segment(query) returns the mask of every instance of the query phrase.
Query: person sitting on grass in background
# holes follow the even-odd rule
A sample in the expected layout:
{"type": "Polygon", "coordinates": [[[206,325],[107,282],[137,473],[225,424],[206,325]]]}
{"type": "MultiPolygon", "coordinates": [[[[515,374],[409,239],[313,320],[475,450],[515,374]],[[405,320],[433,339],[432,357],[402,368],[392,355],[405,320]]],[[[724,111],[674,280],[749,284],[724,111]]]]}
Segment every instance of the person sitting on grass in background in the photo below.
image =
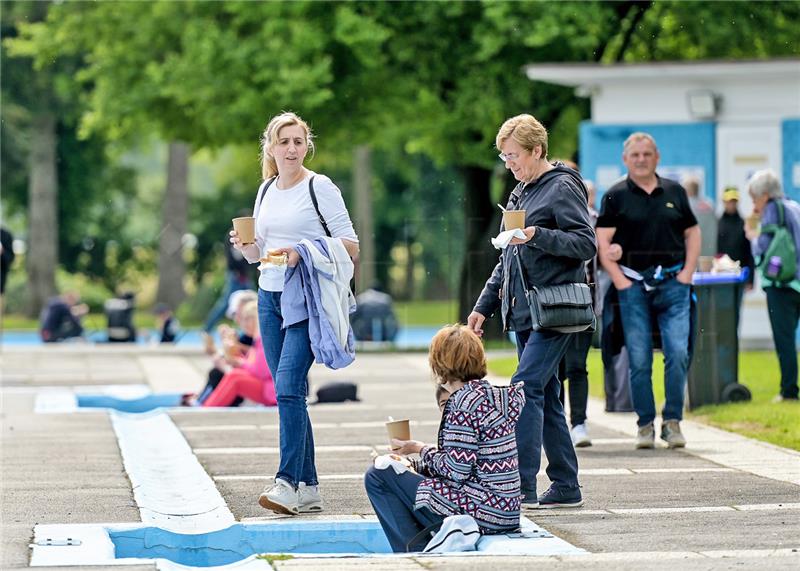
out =
{"type": "Polygon", "coordinates": [[[170,307],[164,303],[157,303],[152,311],[156,317],[156,325],[160,339],[160,343],[175,343],[180,328],[180,324],[178,320],[174,315],[170,307]]]}
{"type": "Polygon", "coordinates": [[[465,325],[444,326],[434,337],[430,345],[429,363],[437,383],[437,401],[444,410],[436,447],[417,441],[392,440],[393,452],[399,455],[419,454],[419,459],[410,462],[413,469],[398,474],[392,469],[369,468],[365,476],[365,486],[370,501],[393,550],[399,552],[422,550],[430,538],[416,539],[426,527],[441,523],[447,516],[461,514],[473,516],[483,534],[505,533],[519,528],[521,495],[515,428],[525,400],[521,384],[497,388],[484,379],[487,371],[485,354],[479,337],[465,325]]]}
{"type": "MultiPolygon", "coordinates": [[[[218,385],[227,371],[240,364],[242,360],[253,344],[253,338],[250,332],[244,330],[242,308],[249,302],[257,302],[257,292],[250,290],[238,290],[231,295],[226,313],[226,316],[234,321],[239,331],[227,324],[221,324],[216,328],[221,341],[222,349],[218,349],[212,337],[206,334],[204,335],[205,345],[205,352],[212,357],[213,367],[208,373],[206,385],[196,398],[197,403],[202,404],[205,400],[218,385]]],[[[243,402],[243,398],[236,398],[229,406],[238,406],[243,402]]],[[[190,394],[185,397],[184,405],[193,400],[195,396],[190,394]]]]}
{"type": "Polygon", "coordinates": [[[40,337],[45,343],[58,342],[71,338],[82,337],[84,330],[80,319],[89,312],[88,306],[80,301],[80,295],[74,291],[68,291],[59,296],[51,298],[42,312],[40,318],[40,337]]]}
{"type": "Polygon", "coordinates": [[[266,361],[258,325],[257,301],[249,301],[240,309],[243,332],[253,337],[253,344],[248,350],[237,366],[230,368],[222,378],[217,386],[201,404],[205,407],[220,407],[229,406],[238,398],[244,398],[268,406],[273,406],[277,405],[274,383],[266,361]]]}

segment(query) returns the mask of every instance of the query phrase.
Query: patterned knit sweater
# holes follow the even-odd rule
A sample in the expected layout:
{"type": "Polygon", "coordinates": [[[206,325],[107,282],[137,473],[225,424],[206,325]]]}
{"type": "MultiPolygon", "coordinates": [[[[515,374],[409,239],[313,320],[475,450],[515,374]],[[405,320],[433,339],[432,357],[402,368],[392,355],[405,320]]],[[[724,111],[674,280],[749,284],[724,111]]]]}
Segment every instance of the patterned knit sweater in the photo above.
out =
{"type": "Polygon", "coordinates": [[[451,396],[445,407],[438,435],[438,447],[424,447],[415,466],[417,472],[426,477],[419,485],[416,495],[415,508],[426,507],[440,515],[468,514],[475,518],[483,534],[501,533],[519,528],[521,494],[515,428],[525,400],[521,383],[507,387],[497,387],[484,380],[470,382],[451,396]]]}

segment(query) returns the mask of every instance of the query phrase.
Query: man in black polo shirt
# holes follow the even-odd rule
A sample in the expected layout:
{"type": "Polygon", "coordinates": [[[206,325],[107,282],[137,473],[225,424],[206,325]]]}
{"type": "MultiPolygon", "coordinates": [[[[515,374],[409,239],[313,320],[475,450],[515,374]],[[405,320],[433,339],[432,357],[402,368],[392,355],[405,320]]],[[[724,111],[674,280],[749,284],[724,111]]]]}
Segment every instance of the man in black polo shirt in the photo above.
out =
{"type": "Polygon", "coordinates": [[[653,448],[655,435],[653,423],[656,413],[652,385],[652,365],[653,357],[651,315],[656,315],[660,330],[665,361],[665,405],[662,411],[661,437],[670,448],[684,447],[686,442],[680,430],[689,357],[688,344],[690,329],[690,285],[700,250],[701,234],[697,221],[691,210],[686,191],[676,182],[659,177],[656,173],[659,155],[654,139],[647,133],[634,133],[624,142],[623,161],[628,169],[627,178],[611,187],[604,196],[596,231],[601,261],[618,291],[625,344],[629,354],[632,403],[638,416],[638,431],[636,448],[653,448]]]}

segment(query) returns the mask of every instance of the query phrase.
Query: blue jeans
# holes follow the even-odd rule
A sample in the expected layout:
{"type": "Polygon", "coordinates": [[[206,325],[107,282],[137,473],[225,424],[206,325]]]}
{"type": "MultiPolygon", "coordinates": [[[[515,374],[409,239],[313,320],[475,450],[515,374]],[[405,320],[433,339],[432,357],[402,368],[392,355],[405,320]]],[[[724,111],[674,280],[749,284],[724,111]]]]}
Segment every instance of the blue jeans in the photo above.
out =
{"type": "Polygon", "coordinates": [[[222,319],[226,312],[231,294],[236,291],[250,288],[249,280],[241,278],[236,272],[226,271],[225,282],[220,297],[210,311],[203,331],[210,333],[216,323],[222,319]]]}
{"type": "Polygon", "coordinates": [[[364,481],[367,494],[384,532],[394,552],[422,551],[429,541],[431,536],[421,538],[415,544],[407,545],[413,538],[427,527],[442,522],[445,517],[434,513],[425,507],[414,509],[417,488],[423,479],[420,475],[409,472],[398,474],[390,467],[386,469],[378,469],[373,466],[366,472],[364,481]]]}
{"type": "Polygon", "coordinates": [[[647,292],[642,282],[634,282],[631,287],[618,291],[625,344],[629,355],[631,394],[634,409],[638,416],[638,427],[652,423],[656,415],[655,404],[652,386],[652,371],[653,353],[651,316],[655,315],[660,330],[665,364],[665,403],[662,413],[663,420],[681,420],[684,404],[684,396],[689,360],[690,308],[690,286],[671,278],[658,284],[654,290],[647,292]]]}
{"type": "Polygon", "coordinates": [[[307,374],[314,360],[310,344],[307,319],[282,330],[281,292],[269,292],[259,289],[258,296],[258,307],[259,323],[266,360],[275,384],[279,417],[280,463],[276,477],[284,480],[296,487],[300,482],[317,486],[318,482],[314,460],[315,456],[312,428],[308,413],[306,399],[308,391],[307,374]]]}
{"type": "Polygon", "coordinates": [[[575,334],[564,334],[555,332],[526,330],[515,332],[519,361],[517,370],[511,379],[512,383],[523,382],[526,401],[516,427],[516,437],[519,456],[519,466],[522,492],[526,495],[536,495],[536,477],[540,468],[542,446],[549,460],[546,472],[553,484],[560,489],[569,490],[579,487],[578,478],[578,464],[560,397],[561,384],[557,376],[558,366],[575,334]]]}

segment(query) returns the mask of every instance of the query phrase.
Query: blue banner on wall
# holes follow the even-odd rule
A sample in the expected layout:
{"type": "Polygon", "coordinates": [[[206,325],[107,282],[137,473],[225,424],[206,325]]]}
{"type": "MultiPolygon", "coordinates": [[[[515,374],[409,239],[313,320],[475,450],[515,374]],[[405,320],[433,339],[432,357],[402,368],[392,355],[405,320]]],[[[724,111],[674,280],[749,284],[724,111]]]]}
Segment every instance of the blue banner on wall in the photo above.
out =
{"type": "Polygon", "coordinates": [[[716,175],[715,170],[716,158],[715,123],[608,125],[597,125],[589,121],[583,121],[580,128],[580,166],[582,175],[595,183],[599,200],[604,192],[618,180],[628,174],[622,160],[623,143],[631,133],[642,131],[650,134],[656,141],[660,154],[658,173],[662,177],[680,181],[685,176],[696,176],[700,181],[702,194],[712,202],[716,202],[716,175]]]}
{"type": "Polygon", "coordinates": [[[783,179],[784,191],[786,195],[796,201],[800,201],[800,119],[788,119],[782,122],[783,171],[783,179]]]}

